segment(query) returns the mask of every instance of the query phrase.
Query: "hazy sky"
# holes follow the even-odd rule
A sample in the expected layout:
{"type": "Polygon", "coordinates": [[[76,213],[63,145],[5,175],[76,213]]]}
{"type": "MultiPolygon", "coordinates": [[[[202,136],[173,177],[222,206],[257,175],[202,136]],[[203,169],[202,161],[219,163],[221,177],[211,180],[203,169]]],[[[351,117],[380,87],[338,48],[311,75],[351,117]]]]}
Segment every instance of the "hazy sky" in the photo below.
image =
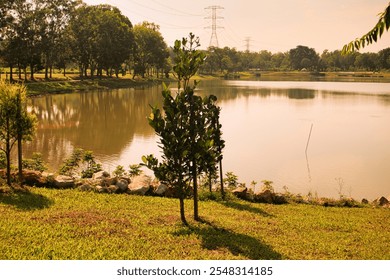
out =
{"type": "MultiPolygon", "coordinates": [[[[197,0],[193,1],[182,0],[83,0],[90,5],[105,3],[118,7],[129,18],[133,25],[146,20],[160,25],[160,30],[168,45],[172,45],[175,40],[186,36],[191,32],[200,37],[202,48],[207,48],[210,42],[211,34],[211,19],[207,19],[211,14],[211,9],[204,9],[211,6],[219,6],[224,8],[217,10],[217,15],[223,19],[217,19],[217,26],[222,27],[217,29],[219,47],[234,47],[241,51],[246,49],[246,39],[250,38],[250,51],[268,50],[274,53],[279,51],[284,52],[301,45],[313,48],[319,53],[326,49],[331,51],[342,48],[344,44],[368,32],[378,21],[378,14],[384,11],[390,0],[239,0],[197,0]]],[[[390,46],[390,29],[377,43],[365,48],[362,52],[371,51],[375,52],[390,46]]]]}

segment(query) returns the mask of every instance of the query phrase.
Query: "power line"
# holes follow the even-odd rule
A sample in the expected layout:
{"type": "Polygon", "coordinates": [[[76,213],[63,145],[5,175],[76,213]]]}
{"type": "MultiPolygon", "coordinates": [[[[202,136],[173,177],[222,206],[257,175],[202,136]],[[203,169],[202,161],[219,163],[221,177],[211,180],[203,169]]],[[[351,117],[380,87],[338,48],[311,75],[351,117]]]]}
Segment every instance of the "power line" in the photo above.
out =
{"type": "Polygon", "coordinates": [[[211,47],[213,46],[218,48],[219,46],[217,34],[216,30],[219,29],[224,28],[222,27],[217,25],[217,20],[219,19],[223,19],[223,17],[217,16],[217,10],[224,9],[223,7],[214,5],[213,6],[209,6],[204,9],[209,10],[211,10],[211,16],[205,17],[205,19],[212,19],[212,25],[205,28],[211,28],[212,30],[212,32],[210,40],[209,47],[211,47]]]}
{"type": "Polygon", "coordinates": [[[190,13],[180,10],[177,9],[161,3],[155,0],[151,0],[155,3],[161,6],[180,14],[176,14],[174,15],[183,16],[190,16],[197,17],[204,16],[201,14],[194,14],[190,13]]]}

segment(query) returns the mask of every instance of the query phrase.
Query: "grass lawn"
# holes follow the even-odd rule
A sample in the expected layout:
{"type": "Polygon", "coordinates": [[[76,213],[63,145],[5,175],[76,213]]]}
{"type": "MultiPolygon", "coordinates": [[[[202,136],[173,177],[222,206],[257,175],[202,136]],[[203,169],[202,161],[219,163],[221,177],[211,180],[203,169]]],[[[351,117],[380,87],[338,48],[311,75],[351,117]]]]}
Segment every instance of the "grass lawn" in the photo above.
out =
{"type": "Polygon", "coordinates": [[[24,192],[0,192],[0,259],[206,259],[385,259],[390,260],[390,209],[376,208],[342,208],[297,204],[278,205],[254,204],[237,200],[226,202],[200,202],[200,214],[204,223],[194,222],[191,217],[192,201],[186,201],[186,213],[191,226],[187,227],[180,225],[178,200],[165,198],[91,193],[74,190],[60,190],[31,188],[24,192]]]}

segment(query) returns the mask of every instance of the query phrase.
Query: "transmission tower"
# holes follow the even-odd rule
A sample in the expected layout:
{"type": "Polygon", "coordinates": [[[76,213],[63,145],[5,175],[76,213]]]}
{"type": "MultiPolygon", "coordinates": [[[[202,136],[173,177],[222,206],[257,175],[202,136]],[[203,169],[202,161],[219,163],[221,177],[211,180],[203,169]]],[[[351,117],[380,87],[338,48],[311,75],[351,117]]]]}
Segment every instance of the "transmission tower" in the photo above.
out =
{"type": "Polygon", "coordinates": [[[215,6],[209,6],[204,9],[209,10],[211,10],[211,16],[205,17],[205,19],[212,19],[212,23],[211,26],[205,27],[209,29],[211,28],[212,30],[209,47],[211,47],[213,46],[218,48],[219,46],[217,34],[217,29],[220,29],[224,27],[222,27],[217,25],[217,20],[219,19],[223,19],[223,17],[217,16],[217,10],[224,9],[223,7],[213,5],[215,6]]]}
{"type": "Polygon", "coordinates": [[[244,41],[246,42],[246,51],[249,52],[250,50],[250,45],[251,37],[246,37],[244,41]]]}

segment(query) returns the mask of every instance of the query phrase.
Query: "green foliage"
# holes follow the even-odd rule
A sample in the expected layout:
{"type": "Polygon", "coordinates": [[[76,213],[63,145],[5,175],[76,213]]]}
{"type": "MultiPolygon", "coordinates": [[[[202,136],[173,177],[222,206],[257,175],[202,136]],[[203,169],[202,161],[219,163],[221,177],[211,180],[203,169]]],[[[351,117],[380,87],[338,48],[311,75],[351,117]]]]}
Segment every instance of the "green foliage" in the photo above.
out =
{"type": "Polygon", "coordinates": [[[125,176],[126,174],[126,172],[123,166],[120,165],[119,164],[113,172],[114,176],[119,177],[125,176]]]}
{"type": "Polygon", "coordinates": [[[209,201],[226,202],[231,202],[239,200],[230,192],[226,192],[223,196],[221,192],[211,192],[205,189],[202,189],[199,193],[199,200],[202,201],[209,201]]]}
{"type": "Polygon", "coordinates": [[[10,172],[11,166],[11,152],[15,143],[18,142],[18,158],[21,165],[22,157],[21,151],[22,141],[30,141],[35,132],[36,122],[35,116],[27,112],[26,99],[26,87],[16,84],[11,84],[3,80],[0,80],[0,149],[5,153],[7,166],[7,185],[11,184],[10,172]]]}
{"type": "Polygon", "coordinates": [[[227,183],[228,187],[237,187],[238,185],[238,176],[234,174],[235,173],[229,171],[224,175],[226,176],[224,180],[225,183],[227,183]]]}
{"type": "Polygon", "coordinates": [[[377,41],[383,35],[384,31],[388,30],[390,26],[390,5],[389,3],[384,12],[383,12],[379,15],[379,19],[376,25],[367,33],[360,38],[358,38],[343,46],[342,51],[343,54],[351,53],[359,50],[367,45],[369,45],[377,41]]]}
{"type": "Polygon", "coordinates": [[[33,170],[42,172],[48,169],[45,163],[42,158],[42,154],[40,153],[33,153],[32,157],[29,159],[24,159],[23,162],[23,169],[26,169],[33,170]]]}
{"type": "MultiPolygon", "coordinates": [[[[200,46],[199,40],[200,39],[190,32],[189,38],[184,38],[180,41],[181,40],[176,40],[174,46],[174,51],[175,55],[174,59],[175,65],[172,67],[175,73],[178,81],[178,88],[180,91],[181,85],[186,91],[189,86],[189,82],[191,78],[197,73],[200,67],[204,62],[206,58],[205,53],[196,49],[200,46]]],[[[195,84],[193,90],[196,86],[197,82],[195,80],[195,84]]]]}
{"type": "Polygon", "coordinates": [[[289,51],[290,61],[292,69],[297,70],[301,70],[304,68],[308,70],[317,70],[319,60],[319,56],[313,48],[311,48],[304,46],[297,46],[296,48],[292,49],[289,51]]]}
{"type": "Polygon", "coordinates": [[[5,169],[7,166],[7,159],[4,152],[0,152],[0,169],[5,169]]]}
{"type": "Polygon", "coordinates": [[[144,23],[135,25],[133,30],[134,34],[135,42],[135,46],[133,54],[134,72],[134,76],[137,75],[144,77],[148,69],[152,68],[161,69],[167,67],[169,54],[168,48],[159,30],[159,26],[155,24],[147,22],[142,22],[144,23]]]}
{"type": "Polygon", "coordinates": [[[87,67],[91,69],[91,77],[96,69],[98,74],[101,77],[104,69],[109,73],[113,70],[118,74],[122,64],[130,57],[134,42],[134,38],[132,30],[132,25],[129,19],[123,15],[118,8],[108,5],[87,6],[85,5],[77,9],[69,24],[69,28],[72,40],[71,43],[76,57],[81,67],[81,76],[85,75],[87,67]]]}
{"type": "Polygon", "coordinates": [[[60,168],[59,173],[62,175],[75,176],[80,172],[82,178],[91,178],[93,174],[97,172],[102,170],[101,165],[94,160],[93,152],[89,151],[85,151],[82,149],[78,148],[74,150],[69,158],[64,160],[63,164],[60,168]]]}
{"type": "Polygon", "coordinates": [[[140,164],[131,164],[133,165],[129,165],[129,173],[130,177],[134,177],[140,175],[142,173],[141,166],[140,164]]]}
{"type": "Polygon", "coordinates": [[[100,164],[96,162],[92,151],[85,151],[84,154],[83,159],[83,163],[86,165],[81,172],[82,178],[91,178],[93,174],[102,170],[101,164],[100,164]]]}
{"type": "Polygon", "coordinates": [[[176,200],[156,197],[100,194],[75,190],[60,190],[40,188],[29,188],[28,191],[0,193],[0,221],[1,235],[0,250],[2,259],[19,260],[25,259],[44,260],[52,259],[65,260],[121,260],[125,259],[156,260],[208,260],[266,259],[321,260],[390,260],[388,242],[390,229],[388,209],[367,207],[363,208],[330,208],[301,204],[272,205],[268,204],[255,204],[239,200],[219,201],[203,201],[202,206],[202,218],[206,223],[191,223],[189,227],[182,227],[179,217],[172,215],[177,206],[176,200]],[[135,211],[138,209],[148,209],[144,211],[135,211]]]}
{"type": "Polygon", "coordinates": [[[254,190],[256,188],[257,182],[253,180],[252,182],[251,180],[251,186],[254,190]]]}
{"type": "Polygon", "coordinates": [[[274,192],[274,187],[272,186],[273,182],[274,181],[266,180],[262,180],[263,185],[262,190],[265,191],[269,191],[274,192]]]}
{"type": "Polygon", "coordinates": [[[69,158],[65,159],[59,170],[59,174],[64,175],[72,176],[73,175],[80,165],[81,160],[82,158],[83,150],[78,148],[73,151],[69,158]]]}
{"type": "Polygon", "coordinates": [[[194,206],[194,217],[198,220],[197,193],[197,185],[198,175],[204,172],[215,173],[217,160],[223,158],[221,153],[224,143],[221,137],[220,126],[218,122],[220,109],[215,105],[216,97],[212,96],[202,98],[194,94],[197,82],[191,87],[190,82],[191,77],[196,74],[205,57],[204,53],[196,49],[199,45],[199,40],[191,32],[188,39],[184,37],[181,41],[177,40],[174,47],[175,61],[174,70],[178,79],[178,91],[174,97],[165,85],[162,93],[164,101],[163,105],[164,115],[157,106],[151,107],[152,111],[148,119],[160,139],[160,146],[163,154],[161,163],[152,155],[142,157],[145,166],[153,170],[158,179],[175,187],[179,195],[181,216],[183,223],[187,224],[184,214],[184,200],[188,185],[191,180],[193,184],[194,206]]]}

